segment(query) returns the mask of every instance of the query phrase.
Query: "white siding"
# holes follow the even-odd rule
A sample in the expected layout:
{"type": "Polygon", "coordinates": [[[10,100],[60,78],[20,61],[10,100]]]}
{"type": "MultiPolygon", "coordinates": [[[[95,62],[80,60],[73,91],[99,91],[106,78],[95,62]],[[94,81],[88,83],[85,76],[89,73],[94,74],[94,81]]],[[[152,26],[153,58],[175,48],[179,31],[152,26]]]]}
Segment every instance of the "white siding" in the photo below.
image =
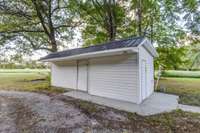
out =
{"type": "MultiPolygon", "coordinates": [[[[142,103],[141,92],[142,80],[141,81],[142,74],[141,70],[142,66],[142,60],[145,60],[146,67],[145,68],[146,74],[145,78],[146,84],[146,90],[145,94],[146,94],[145,98],[151,95],[154,89],[154,73],[153,58],[149,52],[145,49],[143,45],[139,47],[139,53],[131,54],[127,54],[111,56],[101,57],[89,59],[86,61],[78,61],[79,63],[84,62],[88,63],[87,74],[87,79],[86,81],[87,87],[86,87],[89,94],[105,97],[121,100],[137,103],[142,103]]],[[[78,84],[77,61],[64,61],[62,62],[56,62],[52,63],[52,80],[51,84],[54,86],[76,89],[78,84]]]]}
{"type": "MultiPolygon", "coordinates": [[[[146,62],[146,83],[147,89],[146,87],[147,94],[146,98],[152,94],[154,89],[154,71],[153,58],[151,54],[142,46],[139,48],[139,60],[140,60],[139,64],[140,68],[139,66],[140,82],[140,89],[143,83],[140,81],[142,81],[141,76],[142,78],[142,74],[141,70],[142,66],[141,67],[142,63],[141,64],[142,60],[145,60],[146,62]]],[[[141,94],[143,92],[140,92],[140,96],[141,94]]],[[[139,100],[142,101],[142,99],[139,100]]]]}
{"type": "Polygon", "coordinates": [[[67,64],[58,64],[52,63],[51,68],[51,79],[52,77],[51,82],[52,86],[54,86],[66,88],[70,88],[74,89],[76,88],[77,74],[77,67],[75,62],[67,64]]]}
{"type": "Polygon", "coordinates": [[[138,84],[139,79],[138,74],[138,68],[137,55],[135,54],[128,55],[126,54],[127,55],[112,56],[93,59],[92,58],[89,62],[89,89],[88,87],[89,91],[90,94],[105,97],[122,100],[131,102],[138,103],[139,100],[138,93],[139,95],[138,84]]]}
{"type": "Polygon", "coordinates": [[[78,74],[77,83],[77,89],[83,91],[87,91],[88,85],[88,69],[87,60],[82,60],[78,61],[78,72],[77,76],[78,74]]]}

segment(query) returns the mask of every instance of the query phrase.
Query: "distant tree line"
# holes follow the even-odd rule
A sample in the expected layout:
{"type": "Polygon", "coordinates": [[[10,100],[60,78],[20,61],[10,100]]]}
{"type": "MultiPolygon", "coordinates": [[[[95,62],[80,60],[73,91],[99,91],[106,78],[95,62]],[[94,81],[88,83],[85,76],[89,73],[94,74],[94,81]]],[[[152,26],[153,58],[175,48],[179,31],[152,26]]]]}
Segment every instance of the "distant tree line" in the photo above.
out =
{"type": "Polygon", "coordinates": [[[38,63],[35,61],[28,61],[30,62],[16,63],[2,62],[0,62],[0,69],[27,69],[25,68],[34,69],[41,69],[48,68],[50,67],[46,64],[42,63],[38,63]]]}

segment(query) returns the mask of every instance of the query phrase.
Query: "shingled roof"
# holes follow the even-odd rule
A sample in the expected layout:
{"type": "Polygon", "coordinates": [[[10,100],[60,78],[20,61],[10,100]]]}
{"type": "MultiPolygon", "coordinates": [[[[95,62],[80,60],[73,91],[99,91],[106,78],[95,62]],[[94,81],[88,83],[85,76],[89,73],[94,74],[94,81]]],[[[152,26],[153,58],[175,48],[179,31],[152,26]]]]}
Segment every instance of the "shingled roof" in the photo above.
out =
{"type": "Polygon", "coordinates": [[[142,41],[146,38],[142,37],[131,37],[133,38],[129,38],[121,40],[113,41],[105,43],[92,46],[82,48],[78,48],[74,49],[66,50],[59,52],[52,53],[40,59],[41,60],[45,60],[57,58],[67,57],[71,56],[78,55],[86,53],[101,51],[115,49],[129,47],[137,47],[140,43],[141,45],[142,41]]]}

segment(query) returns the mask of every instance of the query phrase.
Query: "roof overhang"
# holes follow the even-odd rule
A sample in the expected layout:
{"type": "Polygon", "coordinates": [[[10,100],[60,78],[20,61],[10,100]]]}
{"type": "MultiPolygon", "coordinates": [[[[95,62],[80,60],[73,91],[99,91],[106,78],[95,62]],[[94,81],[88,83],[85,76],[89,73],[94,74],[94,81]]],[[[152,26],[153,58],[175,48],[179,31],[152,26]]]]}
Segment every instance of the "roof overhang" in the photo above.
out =
{"type": "Polygon", "coordinates": [[[146,50],[154,57],[158,57],[159,55],[151,42],[146,38],[144,40],[138,47],[143,45],[146,50]]]}
{"type": "Polygon", "coordinates": [[[118,55],[130,53],[137,53],[138,51],[138,47],[127,47],[125,48],[120,48],[108,50],[93,52],[87,53],[76,55],[71,56],[63,57],[54,58],[41,60],[41,61],[46,62],[50,62],[65,61],[79,60],[83,59],[87,59],[97,57],[110,56],[114,55],[118,55]]]}

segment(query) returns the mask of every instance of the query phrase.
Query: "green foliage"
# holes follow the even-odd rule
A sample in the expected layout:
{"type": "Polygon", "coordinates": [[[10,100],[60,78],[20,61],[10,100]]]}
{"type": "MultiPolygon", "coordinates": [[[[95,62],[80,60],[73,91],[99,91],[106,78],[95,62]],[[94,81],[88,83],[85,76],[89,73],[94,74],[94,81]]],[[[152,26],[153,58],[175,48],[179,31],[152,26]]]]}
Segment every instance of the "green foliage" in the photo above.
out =
{"type": "Polygon", "coordinates": [[[46,77],[47,80],[50,84],[51,82],[51,72],[48,72],[47,76],[46,77]]]}
{"type": "Polygon", "coordinates": [[[30,53],[34,50],[45,50],[55,52],[58,48],[64,46],[60,43],[56,40],[62,41],[63,40],[71,39],[71,35],[73,35],[72,27],[74,27],[74,21],[73,21],[76,16],[70,11],[67,2],[64,0],[52,0],[48,1],[28,0],[7,0],[2,2],[2,0],[0,2],[0,45],[7,46],[7,45],[16,44],[12,46],[16,51],[26,53],[30,53]]]}
{"type": "Polygon", "coordinates": [[[124,35],[122,33],[126,33],[126,29],[128,29],[129,25],[128,18],[126,10],[123,5],[124,3],[123,1],[119,2],[114,0],[108,1],[91,0],[93,1],[88,0],[84,1],[78,0],[74,1],[72,1],[71,5],[75,5],[74,7],[74,11],[78,13],[83,22],[84,22],[85,26],[82,30],[82,36],[84,40],[84,46],[94,45],[98,43],[101,43],[116,39],[124,35]]]}
{"type": "MultiPolygon", "coordinates": [[[[124,38],[132,36],[136,36],[140,35],[145,36],[153,40],[158,47],[157,48],[159,55],[155,63],[156,70],[160,64],[166,69],[177,69],[188,68],[191,64],[190,60],[187,57],[187,50],[184,46],[185,42],[184,41],[187,33],[182,26],[178,23],[181,19],[180,11],[183,7],[182,5],[183,3],[179,1],[163,0],[159,1],[149,0],[145,1],[141,1],[141,6],[139,6],[139,0],[134,0],[127,2],[129,1],[118,2],[114,5],[109,5],[113,7],[118,10],[112,10],[117,17],[114,19],[116,23],[116,35],[115,39],[124,38]],[[139,20],[138,16],[141,9],[141,20],[139,20]],[[140,27],[142,32],[140,34],[140,27]]],[[[100,43],[109,41],[109,33],[107,29],[105,22],[109,21],[109,17],[105,18],[107,11],[104,4],[105,3],[96,0],[83,2],[78,7],[80,11],[81,20],[82,18],[86,24],[86,25],[82,32],[83,37],[84,41],[84,46],[94,45],[100,43]]]]}
{"type": "MultiPolygon", "coordinates": [[[[150,38],[154,38],[156,42],[160,35],[157,31],[158,30],[163,30],[160,28],[161,24],[161,17],[166,11],[162,12],[161,9],[159,2],[150,0],[144,1],[142,1],[142,7],[141,5],[142,15],[142,21],[138,22],[137,13],[139,9],[138,5],[138,1],[134,0],[130,1],[116,1],[112,3],[110,3],[107,1],[101,2],[103,1],[94,0],[92,1],[84,1],[86,2],[80,1],[79,1],[75,3],[79,3],[76,9],[77,13],[78,12],[85,23],[85,26],[82,31],[82,34],[85,44],[84,46],[93,45],[100,43],[105,42],[110,40],[110,35],[111,31],[115,32],[116,36],[114,36],[114,39],[124,38],[132,36],[136,36],[140,35],[149,37],[150,38]],[[142,33],[141,35],[139,32],[138,23],[140,23],[141,23],[142,33]],[[113,18],[109,16],[110,10],[108,9],[112,9],[112,14],[114,14],[114,18],[113,18]],[[152,31],[154,34],[154,36],[152,36],[152,31]],[[111,29],[113,28],[114,30],[111,29]]],[[[162,26],[166,26],[166,22],[165,24],[162,24],[162,26]]]]}
{"type": "MultiPolygon", "coordinates": [[[[166,69],[180,69],[185,68],[190,69],[194,69],[198,68],[200,63],[199,40],[200,30],[199,26],[200,20],[200,15],[199,10],[200,2],[196,0],[184,0],[180,1],[172,0],[132,0],[128,1],[106,0],[57,0],[45,1],[23,0],[8,0],[0,3],[0,45],[5,52],[8,49],[13,49],[21,53],[29,54],[38,49],[47,50],[54,52],[60,47],[66,47],[62,42],[72,39],[75,30],[74,27],[78,27],[82,34],[82,38],[84,43],[84,47],[118,39],[133,36],[143,36],[147,37],[153,41],[157,47],[160,56],[157,59],[155,63],[156,69],[160,64],[166,69]],[[186,47],[185,45],[191,45],[191,47],[186,47]],[[15,47],[10,45],[15,43],[15,47]]],[[[4,52],[0,51],[0,55],[4,56],[4,52]]]]}
{"type": "Polygon", "coordinates": [[[184,0],[183,2],[183,6],[182,11],[186,13],[185,14],[183,18],[186,24],[185,23],[185,28],[186,28],[189,34],[187,38],[189,40],[188,44],[190,44],[189,48],[187,49],[189,50],[188,54],[188,58],[191,60],[190,69],[195,68],[199,68],[200,56],[200,51],[199,47],[200,41],[199,37],[200,33],[200,26],[199,28],[200,20],[200,15],[199,10],[200,2],[197,0],[184,0]]]}
{"type": "Polygon", "coordinates": [[[183,3],[184,7],[185,7],[190,10],[193,11],[197,9],[198,8],[198,4],[199,4],[197,0],[184,0],[183,3]]]}
{"type": "Polygon", "coordinates": [[[200,63],[200,45],[198,44],[192,44],[186,48],[188,49],[186,59],[187,57],[190,61],[188,63],[188,68],[191,69],[199,69],[200,63]]]}
{"type": "Polygon", "coordinates": [[[176,69],[174,70],[179,69],[184,67],[184,66],[188,61],[188,59],[186,59],[186,51],[187,51],[185,47],[168,46],[161,46],[157,48],[157,53],[158,51],[159,56],[160,57],[156,58],[155,63],[155,67],[157,70],[160,64],[164,69],[176,69]]]}

